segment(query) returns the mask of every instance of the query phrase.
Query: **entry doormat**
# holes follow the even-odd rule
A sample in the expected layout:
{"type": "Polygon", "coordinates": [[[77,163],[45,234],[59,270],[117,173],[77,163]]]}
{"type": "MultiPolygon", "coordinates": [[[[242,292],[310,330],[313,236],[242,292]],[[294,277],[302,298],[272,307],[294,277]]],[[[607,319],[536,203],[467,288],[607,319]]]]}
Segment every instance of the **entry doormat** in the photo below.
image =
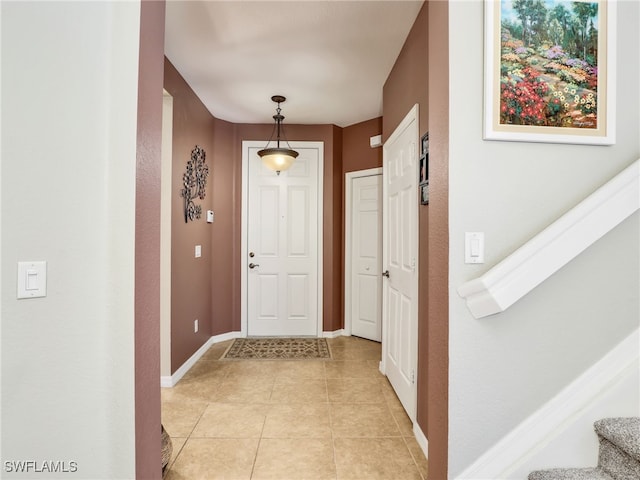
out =
{"type": "Polygon", "coordinates": [[[289,338],[280,337],[276,338],[247,338],[235,339],[233,343],[222,357],[224,359],[327,359],[331,358],[330,351],[326,339],[322,338],[289,338]]]}

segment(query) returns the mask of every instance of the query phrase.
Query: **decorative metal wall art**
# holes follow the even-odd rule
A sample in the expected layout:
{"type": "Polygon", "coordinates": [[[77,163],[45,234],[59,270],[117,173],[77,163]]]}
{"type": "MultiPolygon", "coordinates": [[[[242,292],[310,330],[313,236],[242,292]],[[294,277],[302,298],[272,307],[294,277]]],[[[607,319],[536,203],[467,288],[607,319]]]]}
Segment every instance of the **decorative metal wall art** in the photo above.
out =
{"type": "Polygon", "coordinates": [[[185,223],[201,218],[202,209],[201,205],[196,205],[193,200],[197,198],[204,199],[205,195],[206,180],[209,173],[209,167],[205,164],[206,152],[201,148],[197,144],[191,153],[191,159],[187,162],[186,171],[183,175],[183,184],[184,188],[180,190],[180,194],[184,199],[184,205],[185,223]]]}
{"type": "Polygon", "coordinates": [[[419,161],[419,176],[420,198],[420,205],[427,205],[429,202],[429,134],[427,131],[421,138],[421,155],[419,161]]]}

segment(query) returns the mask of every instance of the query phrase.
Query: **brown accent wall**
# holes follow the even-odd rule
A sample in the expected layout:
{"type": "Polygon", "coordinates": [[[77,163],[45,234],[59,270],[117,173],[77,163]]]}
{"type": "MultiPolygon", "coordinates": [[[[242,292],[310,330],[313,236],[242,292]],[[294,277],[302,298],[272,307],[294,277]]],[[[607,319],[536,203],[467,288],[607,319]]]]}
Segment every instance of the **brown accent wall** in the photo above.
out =
{"type": "Polygon", "coordinates": [[[428,119],[428,61],[427,57],[428,41],[428,10],[427,6],[429,2],[425,2],[417,17],[389,76],[383,87],[383,141],[386,141],[413,106],[419,103],[419,126],[421,134],[427,131],[428,119]]]}
{"type": "Polygon", "coordinates": [[[212,242],[211,267],[211,305],[212,319],[211,334],[216,335],[233,331],[240,331],[240,271],[241,227],[240,223],[241,213],[241,162],[238,158],[241,149],[236,146],[235,135],[236,125],[219,119],[214,119],[214,140],[212,156],[211,186],[215,221],[211,224],[212,242]]]}
{"type": "Polygon", "coordinates": [[[343,174],[350,172],[373,168],[382,167],[382,147],[370,148],[370,137],[382,134],[382,125],[383,121],[382,116],[343,128],[343,174]]]}
{"type": "Polygon", "coordinates": [[[141,5],[140,32],[136,172],[135,239],[135,395],[135,445],[136,479],[161,479],[160,424],[160,308],[160,214],[158,206],[160,199],[163,75],[163,61],[165,2],[142,1],[141,5]]]}
{"type": "Polygon", "coordinates": [[[429,298],[427,339],[428,344],[427,373],[428,390],[426,399],[428,424],[426,433],[429,439],[429,469],[431,478],[448,478],[448,445],[449,305],[448,285],[449,271],[449,228],[448,224],[449,212],[448,206],[449,188],[448,182],[449,162],[449,108],[448,1],[428,2],[429,16],[428,26],[429,36],[429,81],[430,155],[430,214],[428,226],[429,260],[428,291],[429,298]]]}
{"type": "Polygon", "coordinates": [[[328,298],[325,293],[324,331],[335,331],[344,328],[344,269],[343,254],[344,234],[342,218],[344,209],[343,198],[343,166],[342,162],[343,142],[343,130],[336,126],[332,126],[333,141],[332,146],[332,156],[333,160],[330,165],[325,162],[325,182],[331,177],[331,188],[329,192],[325,184],[325,218],[324,225],[325,229],[324,266],[324,291],[331,294],[328,298]]]}
{"type": "MultiPolygon", "coordinates": [[[[215,161],[214,136],[215,120],[171,63],[165,58],[164,69],[164,87],[173,98],[172,200],[171,291],[171,368],[173,373],[210,338],[212,331],[211,293],[212,243],[213,224],[206,224],[206,210],[213,208],[213,186],[218,184],[212,176],[218,166],[215,161]],[[209,167],[205,199],[195,199],[202,206],[203,218],[185,223],[183,199],[180,195],[183,175],[192,151],[197,144],[206,151],[206,162],[209,167]],[[196,245],[202,245],[202,256],[195,259],[194,250],[196,245]],[[194,333],[194,319],[199,319],[199,333],[194,333]]],[[[215,254],[229,255],[226,250],[215,254]]]]}
{"type": "Polygon", "coordinates": [[[430,180],[430,204],[419,208],[419,280],[418,329],[417,422],[429,440],[429,477],[437,479],[447,479],[448,453],[448,248],[448,186],[447,182],[448,162],[448,29],[448,3],[443,1],[425,2],[418,15],[383,89],[383,141],[387,140],[415,103],[419,104],[419,131],[421,136],[428,131],[430,136],[429,172],[430,180]]]}

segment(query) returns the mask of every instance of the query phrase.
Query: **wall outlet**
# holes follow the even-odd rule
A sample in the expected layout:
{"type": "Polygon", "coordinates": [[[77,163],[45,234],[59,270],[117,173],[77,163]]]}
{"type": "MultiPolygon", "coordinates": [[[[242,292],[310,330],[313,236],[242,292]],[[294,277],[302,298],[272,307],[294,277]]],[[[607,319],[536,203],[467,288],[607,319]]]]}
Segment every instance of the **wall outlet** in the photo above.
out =
{"type": "Polygon", "coordinates": [[[199,329],[199,323],[198,319],[195,319],[194,322],[194,333],[197,333],[199,329]]]}

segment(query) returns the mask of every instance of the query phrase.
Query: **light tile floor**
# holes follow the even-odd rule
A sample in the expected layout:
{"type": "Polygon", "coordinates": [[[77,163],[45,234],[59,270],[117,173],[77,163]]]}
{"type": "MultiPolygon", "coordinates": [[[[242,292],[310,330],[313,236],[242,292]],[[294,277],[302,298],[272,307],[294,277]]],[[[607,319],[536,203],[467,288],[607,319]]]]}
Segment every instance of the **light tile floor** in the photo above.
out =
{"type": "Polygon", "coordinates": [[[386,378],[378,370],[381,353],[380,344],[355,337],[339,337],[328,341],[334,357],[330,360],[218,360],[231,342],[213,345],[175,387],[162,389],[162,422],[172,439],[173,453],[167,480],[256,479],[295,480],[312,479],[353,480],[426,480],[427,462],[412,433],[412,425],[386,378]]]}

